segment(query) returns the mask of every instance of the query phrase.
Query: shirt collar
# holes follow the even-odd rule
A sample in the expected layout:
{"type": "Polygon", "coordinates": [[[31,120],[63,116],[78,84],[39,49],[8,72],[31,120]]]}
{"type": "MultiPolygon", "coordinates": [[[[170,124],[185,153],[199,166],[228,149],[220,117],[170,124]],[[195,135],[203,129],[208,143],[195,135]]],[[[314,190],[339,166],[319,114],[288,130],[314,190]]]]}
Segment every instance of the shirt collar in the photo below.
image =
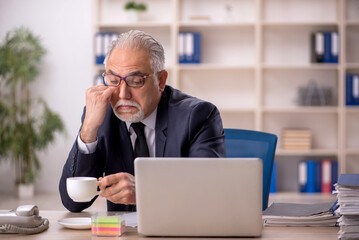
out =
{"type": "MultiPolygon", "coordinates": [[[[153,130],[155,129],[156,122],[157,110],[157,106],[154,111],[146,118],[141,121],[145,126],[153,130]]],[[[128,131],[130,131],[130,128],[131,122],[125,122],[127,127],[128,131]]]]}

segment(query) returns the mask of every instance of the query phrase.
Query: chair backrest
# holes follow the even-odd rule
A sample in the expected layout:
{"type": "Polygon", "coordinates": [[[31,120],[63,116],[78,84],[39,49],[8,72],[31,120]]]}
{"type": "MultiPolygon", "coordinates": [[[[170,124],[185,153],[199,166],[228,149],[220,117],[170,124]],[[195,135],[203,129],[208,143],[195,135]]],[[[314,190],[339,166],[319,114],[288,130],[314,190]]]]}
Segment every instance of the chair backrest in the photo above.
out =
{"type": "Polygon", "coordinates": [[[277,140],[277,136],[273,134],[262,132],[249,130],[237,129],[230,129],[226,128],[228,129],[224,129],[225,133],[225,141],[226,151],[227,157],[257,157],[263,160],[263,210],[267,209],[269,195],[271,178],[274,158],[275,154],[277,140]]]}

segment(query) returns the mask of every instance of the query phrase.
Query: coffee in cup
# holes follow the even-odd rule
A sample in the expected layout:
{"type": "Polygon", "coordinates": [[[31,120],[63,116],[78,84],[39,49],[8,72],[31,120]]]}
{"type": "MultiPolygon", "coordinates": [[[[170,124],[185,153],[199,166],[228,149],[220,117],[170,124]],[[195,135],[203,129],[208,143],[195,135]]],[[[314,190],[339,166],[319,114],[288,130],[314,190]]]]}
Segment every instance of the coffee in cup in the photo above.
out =
{"type": "Polygon", "coordinates": [[[98,188],[99,181],[94,177],[71,177],[66,179],[67,192],[70,198],[75,202],[87,202],[91,201],[94,197],[100,193],[101,192],[97,190],[98,188]]]}

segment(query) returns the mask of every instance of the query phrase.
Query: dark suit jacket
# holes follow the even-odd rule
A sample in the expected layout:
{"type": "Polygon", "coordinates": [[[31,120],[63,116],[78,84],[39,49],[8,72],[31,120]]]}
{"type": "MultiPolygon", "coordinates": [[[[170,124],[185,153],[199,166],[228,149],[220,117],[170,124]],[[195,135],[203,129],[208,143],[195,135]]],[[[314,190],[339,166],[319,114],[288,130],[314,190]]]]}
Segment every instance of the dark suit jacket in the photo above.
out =
{"type": "MultiPolygon", "coordinates": [[[[212,104],[196,98],[187,95],[167,85],[158,106],[156,123],[155,138],[155,153],[156,157],[225,157],[224,133],[220,114],[217,108],[212,104]]],[[[120,172],[127,172],[134,175],[133,150],[126,124],[115,116],[111,106],[109,106],[103,123],[98,131],[98,143],[96,151],[91,154],[82,154],[78,149],[76,140],[64,166],[62,175],[60,180],[59,189],[63,205],[69,210],[73,212],[81,211],[90,206],[95,201],[95,197],[91,202],[85,203],[77,203],[72,201],[67,194],[66,185],[66,178],[76,176],[92,176],[98,178],[104,174],[108,175],[120,172]]],[[[108,201],[108,211],[127,211],[131,210],[131,206],[118,204],[114,204],[108,201]]]]}

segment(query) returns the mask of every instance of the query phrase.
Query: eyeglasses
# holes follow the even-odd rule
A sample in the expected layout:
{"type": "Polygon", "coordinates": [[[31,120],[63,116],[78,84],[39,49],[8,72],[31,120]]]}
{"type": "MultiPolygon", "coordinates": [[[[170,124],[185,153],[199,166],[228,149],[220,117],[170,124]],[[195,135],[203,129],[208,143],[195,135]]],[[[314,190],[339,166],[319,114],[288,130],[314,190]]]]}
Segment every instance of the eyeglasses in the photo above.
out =
{"type": "Polygon", "coordinates": [[[108,74],[104,72],[102,75],[104,85],[110,87],[118,87],[121,83],[122,80],[124,80],[127,86],[131,87],[138,88],[143,86],[145,82],[145,79],[149,78],[149,77],[154,74],[144,75],[129,75],[125,77],[123,77],[116,75],[112,74],[108,74]]]}

